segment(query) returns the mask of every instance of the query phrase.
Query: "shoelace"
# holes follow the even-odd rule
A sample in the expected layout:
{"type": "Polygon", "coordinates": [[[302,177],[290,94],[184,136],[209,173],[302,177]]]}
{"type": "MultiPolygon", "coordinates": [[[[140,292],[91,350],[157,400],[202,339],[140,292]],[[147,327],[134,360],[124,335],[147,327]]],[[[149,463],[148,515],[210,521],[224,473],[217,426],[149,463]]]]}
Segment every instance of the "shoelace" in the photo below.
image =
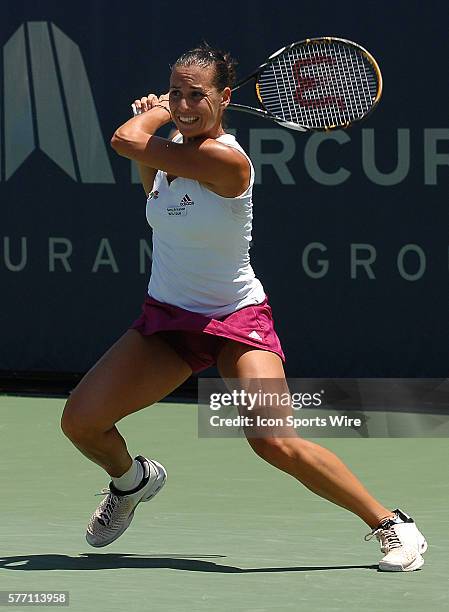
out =
{"type": "Polygon", "coordinates": [[[387,529],[380,529],[379,535],[382,541],[383,548],[390,550],[401,547],[402,543],[397,534],[393,526],[387,529]]]}
{"type": "Polygon", "coordinates": [[[374,535],[381,540],[382,544],[382,550],[386,549],[390,550],[401,547],[403,545],[396,532],[394,528],[396,526],[391,523],[389,527],[384,527],[380,526],[365,536],[365,541],[370,540],[374,535]]]}
{"type": "Polygon", "coordinates": [[[100,519],[109,526],[112,518],[112,514],[119,500],[118,496],[115,495],[110,492],[109,488],[101,489],[101,492],[95,495],[108,495],[105,501],[106,501],[105,505],[102,509],[98,517],[100,519]]]}

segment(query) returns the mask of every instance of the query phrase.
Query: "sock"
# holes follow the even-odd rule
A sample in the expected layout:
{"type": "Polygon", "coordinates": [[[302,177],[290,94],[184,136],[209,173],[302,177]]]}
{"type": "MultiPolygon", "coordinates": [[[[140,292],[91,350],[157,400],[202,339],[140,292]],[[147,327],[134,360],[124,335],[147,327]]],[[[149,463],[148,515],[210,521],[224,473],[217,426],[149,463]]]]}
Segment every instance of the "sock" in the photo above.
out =
{"type": "Polygon", "coordinates": [[[400,509],[397,509],[392,511],[395,515],[395,519],[392,520],[396,523],[412,523],[414,522],[412,518],[400,509]]]}
{"type": "Polygon", "coordinates": [[[381,527],[387,525],[405,523],[414,523],[413,519],[406,514],[400,509],[392,510],[395,516],[382,519],[379,525],[381,527]]]}
{"type": "Polygon", "coordinates": [[[138,485],[142,480],[144,475],[142,466],[140,462],[134,459],[132,464],[128,471],[125,472],[122,476],[118,477],[112,477],[112,481],[115,487],[120,491],[126,492],[131,490],[138,486],[138,485]]]}

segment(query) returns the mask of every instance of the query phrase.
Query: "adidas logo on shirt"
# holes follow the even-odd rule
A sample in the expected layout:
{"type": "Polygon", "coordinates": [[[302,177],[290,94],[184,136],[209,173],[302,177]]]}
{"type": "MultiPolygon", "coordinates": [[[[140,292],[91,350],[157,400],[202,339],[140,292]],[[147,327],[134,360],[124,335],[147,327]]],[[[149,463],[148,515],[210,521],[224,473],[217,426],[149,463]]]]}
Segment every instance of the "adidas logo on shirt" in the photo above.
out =
{"type": "Polygon", "coordinates": [[[258,331],[252,331],[252,332],[248,334],[248,338],[249,337],[256,340],[262,341],[262,337],[256,332],[258,331]]]}
{"type": "Polygon", "coordinates": [[[191,199],[188,194],[185,194],[185,195],[180,202],[179,206],[190,206],[194,205],[194,203],[191,199]]]}
{"type": "Polygon", "coordinates": [[[186,206],[194,206],[194,202],[187,193],[181,200],[178,206],[174,207],[168,207],[166,212],[170,215],[175,216],[186,216],[188,212],[186,206]]]}

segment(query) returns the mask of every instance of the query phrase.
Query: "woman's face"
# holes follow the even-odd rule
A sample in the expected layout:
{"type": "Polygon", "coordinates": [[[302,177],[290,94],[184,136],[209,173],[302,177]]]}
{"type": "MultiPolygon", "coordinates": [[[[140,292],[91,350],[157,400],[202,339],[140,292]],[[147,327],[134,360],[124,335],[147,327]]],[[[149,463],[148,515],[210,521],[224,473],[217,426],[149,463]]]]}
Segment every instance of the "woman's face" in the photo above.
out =
{"type": "Polygon", "coordinates": [[[195,65],[190,66],[178,66],[173,68],[170,81],[169,101],[171,113],[177,128],[187,138],[193,138],[199,136],[216,137],[223,132],[221,125],[222,114],[230,100],[230,88],[226,87],[222,92],[218,91],[213,83],[215,69],[213,65],[202,67],[195,65]]]}

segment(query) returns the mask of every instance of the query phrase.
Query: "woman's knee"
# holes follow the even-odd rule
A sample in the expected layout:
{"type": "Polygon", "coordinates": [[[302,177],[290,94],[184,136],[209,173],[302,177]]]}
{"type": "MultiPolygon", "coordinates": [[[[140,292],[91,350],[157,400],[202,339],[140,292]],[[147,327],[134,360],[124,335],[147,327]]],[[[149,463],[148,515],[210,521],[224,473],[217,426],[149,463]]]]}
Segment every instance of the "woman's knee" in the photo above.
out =
{"type": "Polygon", "coordinates": [[[64,434],[73,442],[85,442],[101,433],[105,430],[104,426],[94,417],[95,411],[93,406],[89,406],[80,398],[76,394],[72,394],[66,402],[61,419],[61,428],[64,434]]]}
{"type": "Polygon", "coordinates": [[[300,452],[301,442],[300,438],[267,438],[248,438],[248,442],[256,454],[269,463],[278,467],[284,467],[293,460],[297,458],[300,452]]]}

